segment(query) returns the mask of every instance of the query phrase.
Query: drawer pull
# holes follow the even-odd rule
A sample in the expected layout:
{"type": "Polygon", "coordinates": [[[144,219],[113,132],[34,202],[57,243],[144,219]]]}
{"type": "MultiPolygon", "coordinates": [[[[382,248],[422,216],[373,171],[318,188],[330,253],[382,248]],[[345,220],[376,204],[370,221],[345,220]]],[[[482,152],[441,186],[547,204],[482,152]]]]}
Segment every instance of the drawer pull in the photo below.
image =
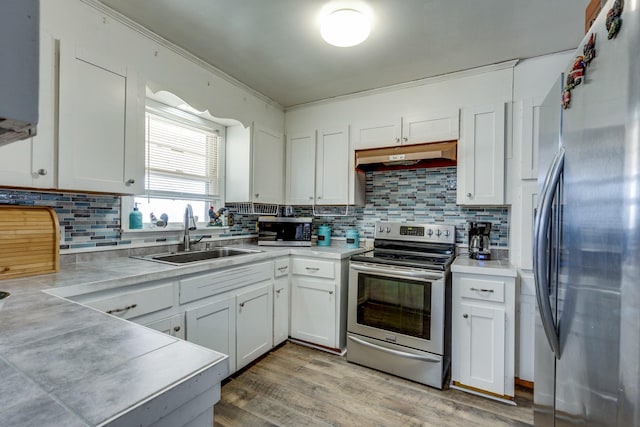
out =
{"type": "Polygon", "coordinates": [[[0,272],[2,272],[2,273],[10,271],[10,267],[0,267],[0,272]]]}
{"type": "Polygon", "coordinates": [[[305,267],[305,269],[310,271],[314,271],[314,272],[319,270],[321,268],[315,267],[305,267]]]}
{"type": "Polygon", "coordinates": [[[282,266],[284,267],[280,267],[276,268],[278,269],[278,271],[282,272],[287,270],[289,268],[286,266],[282,266]]]}
{"type": "Polygon", "coordinates": [[[487,292],[492,293],[495,291],[492,289],[485,289],[473,288],[473,287],[469,290],[480,292],[487,292]]]}
{"type": "Polygon", "coordinates": [[[131,304],[131,305],[116,309],[109,310],[105,313],[112,314],[127,311],[129,310],[137,307],[137,304],[131,304]]]}

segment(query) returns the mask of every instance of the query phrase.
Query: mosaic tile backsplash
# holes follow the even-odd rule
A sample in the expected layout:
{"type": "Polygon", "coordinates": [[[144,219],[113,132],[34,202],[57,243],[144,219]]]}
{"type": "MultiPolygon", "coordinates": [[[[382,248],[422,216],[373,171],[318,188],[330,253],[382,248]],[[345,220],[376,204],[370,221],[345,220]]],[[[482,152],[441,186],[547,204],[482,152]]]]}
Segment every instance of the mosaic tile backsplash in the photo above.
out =
{"type": "MultiPolygon", "coordinates": [[[[326,224],[331,225],[333,237],[343,237],[348,228],[358,228],[361,238],[373,237],[375,221],[410,221],[447,224],[456,226],[456,243],[467,244],[467,220],[488,221],[492,222],[491,241],[493,246],[508,248],[509,209],[505,207],[469,208],[456,205],[456,167],[366,172],[366,203],[364,207],[350,207],[348,216],[314,217],[314,235],[319,225],[326,224]]],[[[52,193],[12,190],[0,190],[0,204],[16,204],[50,206],[56,211],[64,236],[60,249],[131,245],[131,240],[120,239],[120,197],[107,195],[52,193]]],[[[234,226],[221,236],[240,236],[255,233],[256,215],[242,215],[234,213],[234,226]]],[[[295,216],[312,216],[313,212],[310,207],[295,207],[295,216]]],[[[178,241],[177,237],[166,241],[178,241]]]]}

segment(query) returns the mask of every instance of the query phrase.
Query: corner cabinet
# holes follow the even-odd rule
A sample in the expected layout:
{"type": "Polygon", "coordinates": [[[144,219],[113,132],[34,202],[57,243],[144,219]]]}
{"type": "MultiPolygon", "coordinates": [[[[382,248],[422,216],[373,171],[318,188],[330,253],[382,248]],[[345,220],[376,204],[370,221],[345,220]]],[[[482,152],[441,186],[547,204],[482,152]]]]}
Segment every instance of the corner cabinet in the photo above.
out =
{"type": "Polygon", "coordinates": [[[501,261],[487,261],[483,263],[464,259],[456,262],[465,264],[452,267],[453,275],[452,308],[452,386],[462,390],[503,400],[514,400],[515,365],[515,299],[517,282],[515,269],[509,268],[501,268],[501,261]]]}
{"type": "Polygon", "coordinates": [[[226,160],[226,201],[230,203],[243,203],[248,202],[257,203],[280,204],[284,203],[284,172],[285,168],[284,137],[282,133],[268,128],[254,122],[250,129],[239,126],[227,127],[226,160]]]}
{"type": "Polygon", "coordinates": [[[292,260],[291,293],[291,337],[309,343],[337,352],[342,352],[346,345],[346,316],[348,268],[348,260],[337,261],[321,260],[295,256],[292,260]]]}
{"type": "Polygon", "coordinates": [[[354,204],[355,200],[350,200],[349,184],[350,180],[349,153],[349,128],[345,126],[330,129],[326,129],[290,135],[287,142],[287,204],[296,205],[345,205],[354,204]]]}
{"type": "Polygon", "coordinates": [[[273,306],[273,345],[276,346],[287,340],[289,336],[290,326],[290,279],[289,256],[285,258],[275,260],[273,306]]]}
{"type": "Polygon", "coordinates": [[[463,109],[462,118],[464,131],[458,146],[458,161],[457,204],[474,206],[483,205],[503,205],[505,201],[505,120],[506,108],[504,102],[488,105],[471,107],[463,109]]]}
{"type": "Polygon", "coordinates": [[[137,72],[118,60],[100,55],[98,50],[69,45],[62,42],[60,51],[59,104],[58,189],[104,192],[120,194],[141,194],[144,189],[144,95],[138,83],[137,72]]]}

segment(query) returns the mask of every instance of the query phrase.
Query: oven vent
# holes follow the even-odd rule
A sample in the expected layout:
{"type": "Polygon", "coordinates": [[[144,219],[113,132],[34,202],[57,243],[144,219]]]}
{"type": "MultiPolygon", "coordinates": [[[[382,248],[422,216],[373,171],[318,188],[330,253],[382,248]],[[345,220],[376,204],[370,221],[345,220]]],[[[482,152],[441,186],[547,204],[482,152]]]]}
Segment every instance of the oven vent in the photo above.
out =
{"type": "Polygon", "coordinates": [[[446,141],[440,142],[411,145],[407,145],[360,150],[355,150],[355,164],[356,168],[364,171],[398,169],[427,168],[432,167],[455,166],[457,163],[457,141],[446,141]]]}

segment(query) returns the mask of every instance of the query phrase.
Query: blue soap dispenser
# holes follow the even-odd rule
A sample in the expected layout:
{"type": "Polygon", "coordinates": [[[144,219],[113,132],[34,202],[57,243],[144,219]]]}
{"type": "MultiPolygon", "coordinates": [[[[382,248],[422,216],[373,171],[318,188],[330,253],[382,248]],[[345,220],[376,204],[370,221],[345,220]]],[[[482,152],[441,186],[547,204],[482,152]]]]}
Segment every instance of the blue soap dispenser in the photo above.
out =
{"type": "Polygon", "coordinates": [[[132,212],[130,213],[129,218],[129,228],[132,229],[142,229],[143,227],[142,213],[138,210],[138,206],[137,208],[138,203],[134,203],[134,207],[132,212]]]}

